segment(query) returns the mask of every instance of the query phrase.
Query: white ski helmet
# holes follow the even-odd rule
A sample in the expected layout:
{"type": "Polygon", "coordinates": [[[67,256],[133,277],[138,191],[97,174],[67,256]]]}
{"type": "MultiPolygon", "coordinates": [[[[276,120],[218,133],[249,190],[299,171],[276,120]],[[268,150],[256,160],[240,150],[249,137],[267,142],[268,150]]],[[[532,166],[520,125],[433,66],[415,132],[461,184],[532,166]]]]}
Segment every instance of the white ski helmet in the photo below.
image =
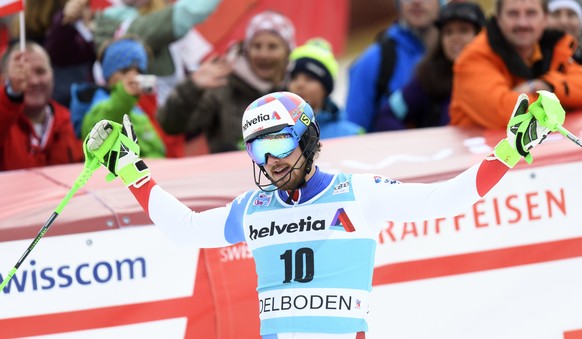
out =
{"type": "MultiPolygon", "coordinates": [[[[243,115],[242,122],[242,130],[244,142],[246,143],[262,135],[278,132],[288,126],[293,137],[299,142],[311,124],[315,122],[313,108],[303,99],[294,93],[281,91],[283,92],[274,92],[263,96],[257,99],[248,106],[243,115]]],[[[316,131],[320,130],[316,127],[316,131]]]]}

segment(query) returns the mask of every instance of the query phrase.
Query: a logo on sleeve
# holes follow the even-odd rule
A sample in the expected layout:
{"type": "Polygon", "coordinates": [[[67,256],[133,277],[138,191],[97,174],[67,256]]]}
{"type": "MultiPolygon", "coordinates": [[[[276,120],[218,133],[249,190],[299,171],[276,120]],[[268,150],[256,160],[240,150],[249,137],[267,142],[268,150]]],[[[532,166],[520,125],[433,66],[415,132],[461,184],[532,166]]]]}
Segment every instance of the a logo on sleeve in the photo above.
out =
{"type": "Polygon", "coordinates": [[[334,186],[334,189],[333,194],[339,194],[349,192],[350,186],[349,182],[347,181],[343,182],[338,184],[339,185],[334,186]]]}
{"type": "Polygon", "coordinates": [[[378,183],[391,184],[400,184],[400,182],[396,180],[385,178],[381,176],[374,176],[374,182],[378,184],[378,183]]]}

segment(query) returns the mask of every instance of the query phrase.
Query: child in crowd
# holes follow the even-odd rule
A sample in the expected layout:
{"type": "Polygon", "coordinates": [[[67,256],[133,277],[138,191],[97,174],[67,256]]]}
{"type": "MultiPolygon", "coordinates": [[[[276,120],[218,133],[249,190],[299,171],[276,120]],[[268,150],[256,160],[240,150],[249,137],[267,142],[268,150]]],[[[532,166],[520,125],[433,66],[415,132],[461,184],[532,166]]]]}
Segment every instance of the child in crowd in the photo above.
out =
{"type": "Polygon", "coordinates": [[[98,56],[103,70],[103,75],[107,82],[107,88],[97,87],[94,91],[92,96],[89,110],[82,119],[82,130],[81,137],[84,138],[98,121],[104,119],[121,122],[124,114],[128,114],[134,123],[135,133],[140,139],[140,146],[145,157],[164,157],[166,152],[163,142],[150,118],[136,105],[142,92],[138,75],[146,73],[148,68],[148,54],[143,44],[132,38],[123,38],[105,44],[98,56]]]}
{"type": "Polygon", "coordinates": [[[100,46],[106,41],[126,35],[138,36],[151,49],[153,57],[150,61],[150,72],[158,77],[158,86],[156,95],[157,105],[162,105],[166,97],[177,83],[185,78],[186,73],[178,55],[172,50],[172,44],[186,36],[192,27],[206,20],[216,9],[221,0],[206,0],[202,1],[184,0],[169,1],[163,0],[120,0],[116,4],[96,13],[95,18],[95,46],[100,46]]]}
{"type": "Polygon", "coordinates": [[[288,90],[304,98],[311,106],[316,116],[320,129],[322,139],[362,134],[366,131],[363,128],[345,119],[345,112],[339,108],[330,96],[334,88],[334,84],[338,71],[338,64],[333,54],[330,43],[324,39],[316,38],[310,40],[303,45],[293,50],[290,56],[290,60],[288,90]]]}

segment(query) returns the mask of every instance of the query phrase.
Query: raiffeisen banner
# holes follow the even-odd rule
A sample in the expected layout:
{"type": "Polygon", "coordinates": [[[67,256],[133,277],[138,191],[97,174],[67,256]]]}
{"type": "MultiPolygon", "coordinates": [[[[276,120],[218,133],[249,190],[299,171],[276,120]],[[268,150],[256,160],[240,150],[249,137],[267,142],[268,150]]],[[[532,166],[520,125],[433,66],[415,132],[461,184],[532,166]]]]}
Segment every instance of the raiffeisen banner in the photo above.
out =
{"type": "MultiPolygon", "coordinates": [[[[531,167],[521,162],[484,198],[457,217],[396,223],[387,221],[379,234],[367,338],[440,338],[455,339],[478,338],[537,338],[574,339],[582,336],[582,149],[559,135],[550,135],[543,145],[533,150],[534,162],[531,167]]],[[[107,183],[101,168],[68,204],[43,239],[37,245],[0,296],[0,338],[29,337],[52,338],[259,338],[259,304],[252,256],[244,243],[224,248],[206,249],[175,246],[149,220],[122,182],[107,183]]],[[[468,130],[449,127],[382,133],[325,141],[317,164],[328,171],[367,172],[406,182],[444,181],[481,160],[504,135],[503,131],[468,130]]],[[[7,274],[70,187],[82,165],[69,165],[0,173],[0,276],[7,274]]],[[[243,191],[254,188],[251,163],[244,151],[172,160],[147,160],[157,183],[196,211],[224,205],[243,191]]],[[[580,137],[582,116],[570,114],[566,127],[580,137]]],[[[317,299],[304,307],[323,307],[317,299]]]]}

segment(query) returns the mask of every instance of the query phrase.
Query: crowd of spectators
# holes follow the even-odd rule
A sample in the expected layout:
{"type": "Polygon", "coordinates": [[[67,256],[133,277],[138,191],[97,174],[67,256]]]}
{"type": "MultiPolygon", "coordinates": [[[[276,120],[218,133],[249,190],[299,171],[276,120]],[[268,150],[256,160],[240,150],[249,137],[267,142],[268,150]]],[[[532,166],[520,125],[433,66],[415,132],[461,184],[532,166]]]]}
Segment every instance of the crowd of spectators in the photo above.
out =
{"type": "Polygon", "coordinates": [[[479,4],[468,2],[449,3],[442,9],[435,23],[439,31],[438,39],[435,47],[431,48],[416,66],[412,76],[403,87],[393,91],[388,98],[388,102],[380,109],[379,116],[390,117],[398,122],[402,128],[417,128],[449,125],[450,120],[449,111],[452,88],[453,64],[464,48],[480,32],[485,20],[484,14],[479,4]]]}
{"type": "Polygon", "coordinates": [[[507,125],[511,112],[520,93],[527,93],[531,102],[537,100],[537,90],[546,90],[554,92],[566,110],[582,110],[582,66],[572,59],[577,43],[576,38],[562,31],[548,29],[548,3],[544,1],[497,0],[495,15],[490,18],[483,33],[477,36],[473,42],[463,51],[453,66],[453,88],[450,111],[451,124],[462,126],[481,126],[487,128],[502,128],[507,125]]]}
{"type": "Polygon", "coordinates": [[[195,68],[180,60],[172,47],[216,10],[221,0],[196,1],[128,0],[99,11],[91,10],[88,0],[28,0],[25,15],[27,44],[23,47],[18,44],[20,26],[15,15],[10,26],[10,36],[15,43],[8,47],[2,58],[3,81],[0,85],[0,171],[83,161],[82,139],[98,120],[108,119],[120,122],[124,114],[130,114],[145,157],[180,157],[185,155],[185,144],[194,138],[204,139],[210,153],[241,150],[240,120],[245,109],[254,99],[272,91],[285,90],[299,94],[313,106],[324,139],[375,132],[450,125],[504,128],[519,93],[527,93],[534,102],[539,90],[549,90],[556,94],[566,109],[582,110],[582,49],[579,45],[582,29],[582,8],[578,0],[496,0],[493,11],[488,17],[479,4],[470,0],[396,0],[397,18],[353,61],[345,75],[341,74],[333,48],[324,38],[314,36],[297,47],[293,22],[283,14],[268,10],[258,13],[246,23],[244,39],[231,44],[224,54],[211,54],[195,68]],[[340,77],[348,86],[344,109],[330,97],[340,77]]]}
{"type": "Polygon", "coordinates": [[[284,89],[284,84],[289,54],[295,46],[295,29],[293,24],[286,16],[270,11],[266,11],[258,14],[252,18],[246,28],[244,40],[231,46],[224,56],[210,59],[202,64],[200,68],[174,89],[158,112],[158,119],[164,130],[171,134],[187,133],[185,134],[203,133],[208,141],[211,153],[237,150],[242,139],[240,124],[244,111],[249,104],[259,97],[270,92],[284,89]]]}

